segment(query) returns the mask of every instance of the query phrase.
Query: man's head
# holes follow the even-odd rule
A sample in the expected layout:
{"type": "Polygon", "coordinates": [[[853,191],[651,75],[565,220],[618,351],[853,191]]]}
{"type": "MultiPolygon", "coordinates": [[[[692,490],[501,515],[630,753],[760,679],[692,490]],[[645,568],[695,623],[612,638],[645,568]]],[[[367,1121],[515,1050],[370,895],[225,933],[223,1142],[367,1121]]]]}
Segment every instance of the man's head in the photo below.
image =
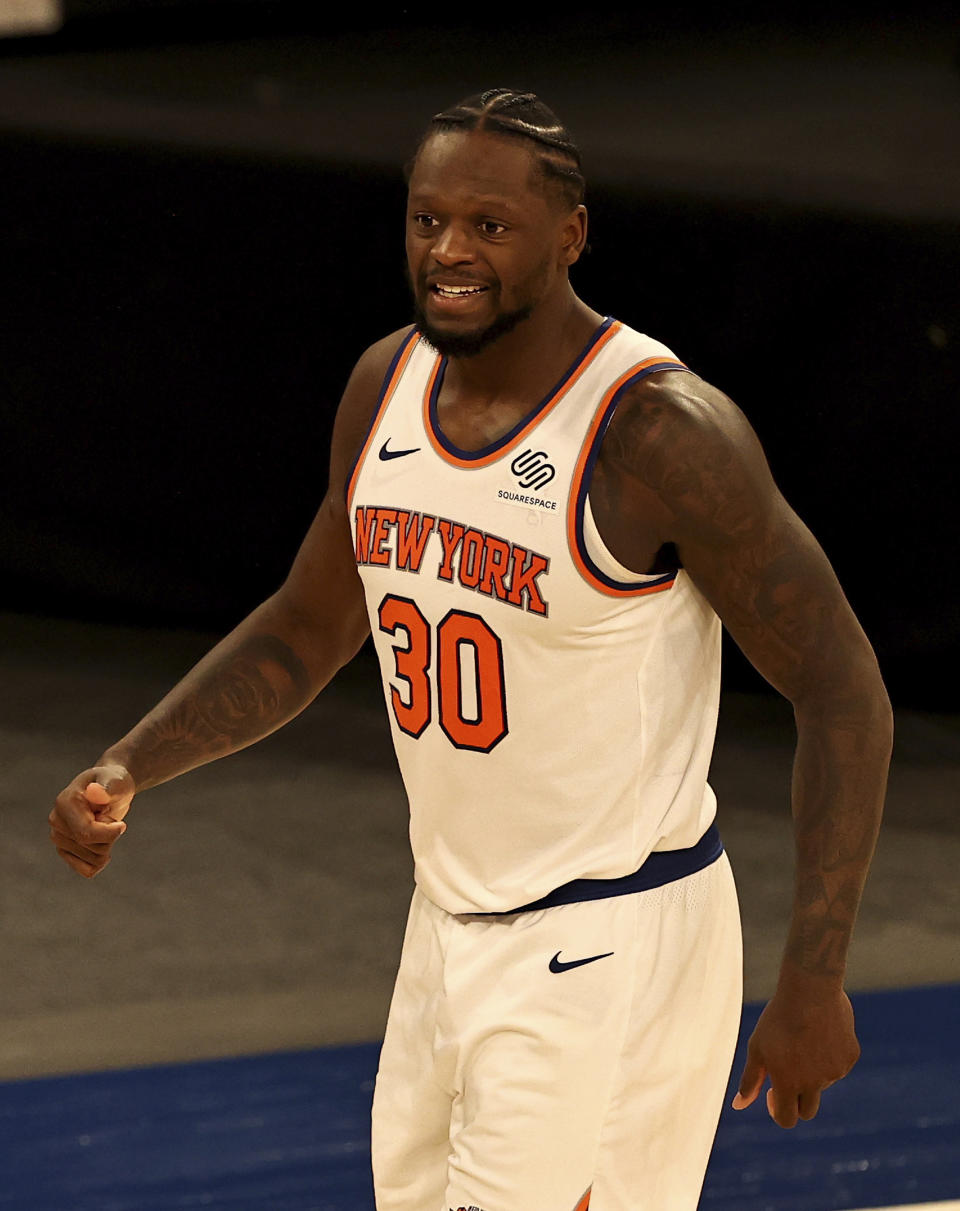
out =
{"type": "Polygon", "coordinates": [[[568,211],[584,202],[585,182],[582,172],[580,152],[570,134],[553,111],[533,93],[497,88],[466,98],[450,108],[434,115],[421,141],[417,155],[431,136],[441,133],[480,131],[522,141],[533,158],[533,170],[545,192],[562,208],[568,211]]]}
{"type": "Polygon", "coordinates": [[[497,88],[465,100],[434,117],[408,170],[407,256],[419,327],[439,351],[461,357],[477,353],[529,317],[539,305],[566,287],[568,267],[580,256],[586,236],[586,212],[582,203],[584,186],[578,149],[554,113],[534,95],[497,88]]]}

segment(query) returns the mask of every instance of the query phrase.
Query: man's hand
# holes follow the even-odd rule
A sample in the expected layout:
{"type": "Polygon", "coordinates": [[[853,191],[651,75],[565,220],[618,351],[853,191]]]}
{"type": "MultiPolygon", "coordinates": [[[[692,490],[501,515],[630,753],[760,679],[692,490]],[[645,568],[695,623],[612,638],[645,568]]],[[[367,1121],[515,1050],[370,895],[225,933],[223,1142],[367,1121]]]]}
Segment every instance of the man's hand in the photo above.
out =
{"type": "Polygon", "coordinates": [[[799,1119],[810,1120],[819,1110],[821,1092],[847,1074],[859,1059],[860,1049],[855,1034],[852,1005],[841,987],[825,990],[812,997],[795,990],[779,990],[764,1010],[749,1041],[747,1058],[737,1093],[732,1104],[734,1109],[742,1110],[754,1102],[768,1076],[772,1082],[766,1100],[769,1114],[780,1127],[793,1128],[799,1119]]]}
{"type": "Polygon", "coordinates": [[[60,793],[49,816],[50,836],[59,854],[70,867],[86,878],[93,878],[109,863],[113,845],[127,829],[123,819],[131,804],[136,788],[128,771],[121,765],[105,765],[89,769],[80,774],[60,793]]]}

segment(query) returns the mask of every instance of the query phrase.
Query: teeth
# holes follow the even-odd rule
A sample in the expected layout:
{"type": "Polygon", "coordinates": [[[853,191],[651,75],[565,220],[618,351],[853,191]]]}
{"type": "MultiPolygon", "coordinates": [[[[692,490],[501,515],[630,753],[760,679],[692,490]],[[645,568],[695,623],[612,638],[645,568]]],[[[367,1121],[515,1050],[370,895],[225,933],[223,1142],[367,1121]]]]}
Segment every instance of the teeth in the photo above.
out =
{"type": "Polygon", "coordinates": [[[440,294],[449,297],[454,297],[482,292],[486,288],[482,286],[453,286],[437,284],[434,289],[440,294]]]}

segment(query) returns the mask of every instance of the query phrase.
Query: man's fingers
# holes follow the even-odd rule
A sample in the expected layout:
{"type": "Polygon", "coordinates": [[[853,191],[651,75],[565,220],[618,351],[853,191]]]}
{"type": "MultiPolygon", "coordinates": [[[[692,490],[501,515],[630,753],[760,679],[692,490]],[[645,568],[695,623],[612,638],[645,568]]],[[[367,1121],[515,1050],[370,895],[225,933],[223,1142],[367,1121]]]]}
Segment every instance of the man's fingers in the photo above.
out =
{"type": "Polygon", "coordinates": [[[125,822],[105,819],[97,819],[92,817],[81,821],[69,834],[85,845],[91,846],[112,844],[125,832],[127,826],[125,822]]]}
{"type": "Polygon", "coordinates": [[[110,861],[111,844],[99,844],[92,847],[83,845],[77,840],[57,828],[51,827],[50,834],[59,855],[70,867],[86,878],[91,878],[102,870],[110,861]]]}
{"type": "Polygon", "coordinates": [[[808,1121],[814,1118],[819,1110],[821,1091],[808,1091],[801,1094],[799,1100],[799,1115],[803,1120],[808,1121]]]}
{"type": "Polygon", "coordinates": [[[104,765],[91,768],[78,775],[58,796],[48,818],[51,839],[64,862],[83,877],[90,878],[99,873],[110,861],[112,846],[126,830],[124,819],[134,796],[135,788],[129,772],[119,765],[104,765]]]}
{"type": "Polygon", "coordinates": [[[48,818],[51,839],[64,861],[80,874],[88,878],[102,870],[109,861],[111,847],[127,828],[125,822],[96,818],[94,805],[90,804],[83,793],[77,794],[64,792],[58,799],[48,818]]]}
{"type": "Polygon", "coordinates": [[[798,1120],[797,1095],[789,1095],[779,1090],[775,1084],[768,1090],[766,1099],[769,1116],[780,1126],[789,1129],[794,1127],[798,1120]]]}
{"type": "Polygon", "coordinates": [[[132,802],[135,791],[129,772],[122,767],[107,765],[91,770],[92,777],[84,789],[85,798],[99,816],[118,821],[124,818],[132,802]]]}
{"type": "Polygon", "coordinates": [[[106,819],[97,819],[90,807],[82,802],[78,804],[66,802],[61,798],[48,817],[51,828],[66,835],[73,837],[87,845],[102,844],[110,844],[119,838],[127,828],[125,822],[106,819]]]}
{"type": "Polygon", "coordinates": [[[737,1092],[732,1103],[732,1109],[741,1110],[752,1104],[759,1094],[766,1076],[766,1070],[763,1064],[751,1054],[748,1054],[737,1092]]]}
{"type": "Polygon", "coordinates": [[[125,788],[123,782],[117,778],[105,777],[103,782],[94,780],[87,784],[83,792],[85,798],[99,820],[121,821],[129,809],[133,796],[129,788],[125,788]]]}
{"type": "Polygon", "coordinates": [[[70,835],[56,828],[51,828],[50,833],[51,839],[57,848],[68,850],[79,858],[95,864],[108,855],[111,848],[110,844],[105,843],[90,845],[85,845],[70,835]]]}
{"type": "Polygon", "coordinates": [[[88,834],[90,838],[111,843],[123,835],[127,828],[125,821],[118,821],[107,818],[96,818],[88,827],[88,834]]]}
{"type": "Polygon", "coordinates": [[[85,878],[92,878],[102,870],[109,860],[108,859],[100,865],[94,865],[79,858],[65,849],[58,847],[57,852],[67,865],[85,878]]]}

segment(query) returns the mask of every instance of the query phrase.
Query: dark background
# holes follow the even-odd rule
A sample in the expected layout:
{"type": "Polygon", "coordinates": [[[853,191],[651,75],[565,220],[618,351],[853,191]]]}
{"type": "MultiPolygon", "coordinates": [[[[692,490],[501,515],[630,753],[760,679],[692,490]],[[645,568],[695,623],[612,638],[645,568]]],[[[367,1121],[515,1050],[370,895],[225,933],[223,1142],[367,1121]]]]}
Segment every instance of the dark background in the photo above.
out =
{"type": "MultiPolygon", "coordinates": [[[[366,345],[410,319],[402,259],[402,163],[434,110],[490,83],[536,88],[579,136],[588,176],[592,251],[575,272],[575,287],[590,304],[658,338],[742,405],[758,431],[783,490],[821,540],[876,647],[896,704],[954,709],[960,635],[956,473],[960,371],[960,81],[957,27],[944,9],[917,9],[908,18],[851,6],[780,11],[775,21],[757,6],[718,16],[611,9],[599,20],[558,21],[545,6],[528,7],[503,27],[493,15],[444,18],[399,8],[383,18],[284,4],[125,4],[67,3],[58,32],[0,41],[0,430],[5,458],[0,516],[0,609],[141,624],[226,629],[279,583],[324,491],[331,419],[350,368],[366,345]]],[[[756,676],[733,655],[727,684],[754,687],[756,676]]]]}

